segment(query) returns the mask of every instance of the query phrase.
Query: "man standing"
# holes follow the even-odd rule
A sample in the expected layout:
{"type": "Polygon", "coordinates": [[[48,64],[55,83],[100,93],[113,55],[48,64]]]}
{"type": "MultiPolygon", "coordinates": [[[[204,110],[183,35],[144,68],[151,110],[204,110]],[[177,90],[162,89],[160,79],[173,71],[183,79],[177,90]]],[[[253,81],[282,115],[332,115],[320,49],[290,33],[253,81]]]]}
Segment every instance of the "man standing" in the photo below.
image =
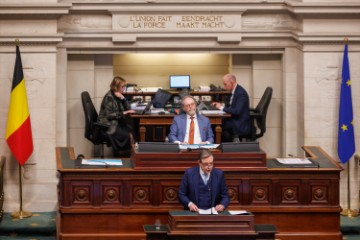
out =
{"type": "Polygon", "coordinates": [[[202,115],[196,113],[197,106],[196,101],[192,96],[185,96],[182,100],[182,110],[186,113],[175,116],[172,124],[170,128],[170,132],[168,137],[170,142],[182,144],[209,144],[214,142],[214,137],[210,122],[208,118],[202,115]]]}
{"type": "Polygon", "coordinates": [[[225,182],[224,173],[220,170],[213,167],[214,163],[214,159],[211,151],[206,149],[207,150],[201,150],[198,162],[199,166],[194,167],[186,170],[181,182],[178,193],[179,202],[184,205],[185,209],[197,212],[201,209],[208,209],[214,206],[216,211],[223,211],[228,206],[229,202],[228,189],[225,182]]]}
{"type": "Polygon", "coordinates": [[[236,81],[236,77],[232,74],[226,74],[223,78],[223,84],[225,89],[232,92],[230,99],[224,103],[215,102],[211,104],[215,106],[215,107],[227,113],[231,114],[231,117],[222,119],[222,142],[231,142],[235,138],[243,136],[245,137],[251,133],[251,127],[249,103],[249,98],[248,94],[244,88],[239,85],[236,81]]]}

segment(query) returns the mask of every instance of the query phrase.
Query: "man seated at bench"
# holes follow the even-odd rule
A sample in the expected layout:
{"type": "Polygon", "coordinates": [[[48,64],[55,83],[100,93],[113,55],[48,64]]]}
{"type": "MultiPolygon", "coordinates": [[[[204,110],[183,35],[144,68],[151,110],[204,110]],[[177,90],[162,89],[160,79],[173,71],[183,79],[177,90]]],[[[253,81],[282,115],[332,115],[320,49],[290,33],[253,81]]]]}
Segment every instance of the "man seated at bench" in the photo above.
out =
{"type": "Polygon", "coordinates": [[[214,135],[211,127],[210,120],[206,117],[197,113],[197,105],[196,101],[193,96],[187,96],[183,97],[182,102],[182,109],[185,113],[175,116],[172,124],[170,128],[170,132],[168,136],[170,142],[182,144],[210,144],[214,142],[214,135]]]}

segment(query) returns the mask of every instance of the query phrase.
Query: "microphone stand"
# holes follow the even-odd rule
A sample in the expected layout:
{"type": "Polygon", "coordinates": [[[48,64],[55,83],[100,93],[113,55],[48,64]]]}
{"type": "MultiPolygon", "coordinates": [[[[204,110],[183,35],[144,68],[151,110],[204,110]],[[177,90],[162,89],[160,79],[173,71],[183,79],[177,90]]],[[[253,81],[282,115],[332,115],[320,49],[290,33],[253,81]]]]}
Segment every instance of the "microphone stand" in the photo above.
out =
{"type": "Polygon", "coordinates": [[[210,195],[210,207],[211,215],[213,215],[212,208],[212,204],[213,206],[212,201],[212,196],[211,181],[211,174],[209,177],[208,183],[208,187],[210,195]]]}

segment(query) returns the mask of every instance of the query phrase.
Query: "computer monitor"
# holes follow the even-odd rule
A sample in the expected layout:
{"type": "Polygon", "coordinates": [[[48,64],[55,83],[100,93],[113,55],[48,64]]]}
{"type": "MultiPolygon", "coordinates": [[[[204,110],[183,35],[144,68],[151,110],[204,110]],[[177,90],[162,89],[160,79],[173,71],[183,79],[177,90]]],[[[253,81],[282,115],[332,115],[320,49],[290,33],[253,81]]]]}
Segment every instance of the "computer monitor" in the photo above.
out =
{"type": "Polygon", "coordinates": [[[259,142],[241,142],[237,143],[231,142],[224,142],[226,143],[222,143],[221,146],[223,152],[257,152],[261,151],[259,146],[259,142]]]}
{"type": "Polygon", "coordinates": [[[183,88],[190,89],[190,75],[170,75],[169,78],[170,88],[183,89],[183,88]]]}
{"type": "Polygon", "coordinates": [[[179,150],[179,145],[176,143],[158,142],[139,142],[138,145],[138,152],[157,152],[161,153],[166,152],[178,152],[179,150]]]}

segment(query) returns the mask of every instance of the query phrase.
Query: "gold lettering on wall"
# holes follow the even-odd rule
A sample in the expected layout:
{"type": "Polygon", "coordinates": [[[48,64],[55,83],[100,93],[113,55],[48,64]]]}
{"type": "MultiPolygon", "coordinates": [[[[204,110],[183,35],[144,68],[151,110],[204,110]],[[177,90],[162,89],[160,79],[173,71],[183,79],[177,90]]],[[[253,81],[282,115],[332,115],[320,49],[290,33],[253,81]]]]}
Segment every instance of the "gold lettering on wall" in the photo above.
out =
{"type": "Polygon", "coordinates": [[[120,17],[119,22],[119,27],[136,30],[191,30],[198,30],[221,29],[227,29],[235,27],[233,23],[236,21],[234,16],[212,15],[129,15],[120,17]],[[230,20],[231,24],[228,24],[230,20]]]}
{"type": "Polygon", "coordinates": [[[138,16],[130,16],[130,22],[132,22],[133,29],[134,28],[141,28],[145,29],[154,28],[166,28],[166,22],[172,21],[171,20],[172,16],[160,15],[154,16],[156,15],[140,15],[138,16]]]}

